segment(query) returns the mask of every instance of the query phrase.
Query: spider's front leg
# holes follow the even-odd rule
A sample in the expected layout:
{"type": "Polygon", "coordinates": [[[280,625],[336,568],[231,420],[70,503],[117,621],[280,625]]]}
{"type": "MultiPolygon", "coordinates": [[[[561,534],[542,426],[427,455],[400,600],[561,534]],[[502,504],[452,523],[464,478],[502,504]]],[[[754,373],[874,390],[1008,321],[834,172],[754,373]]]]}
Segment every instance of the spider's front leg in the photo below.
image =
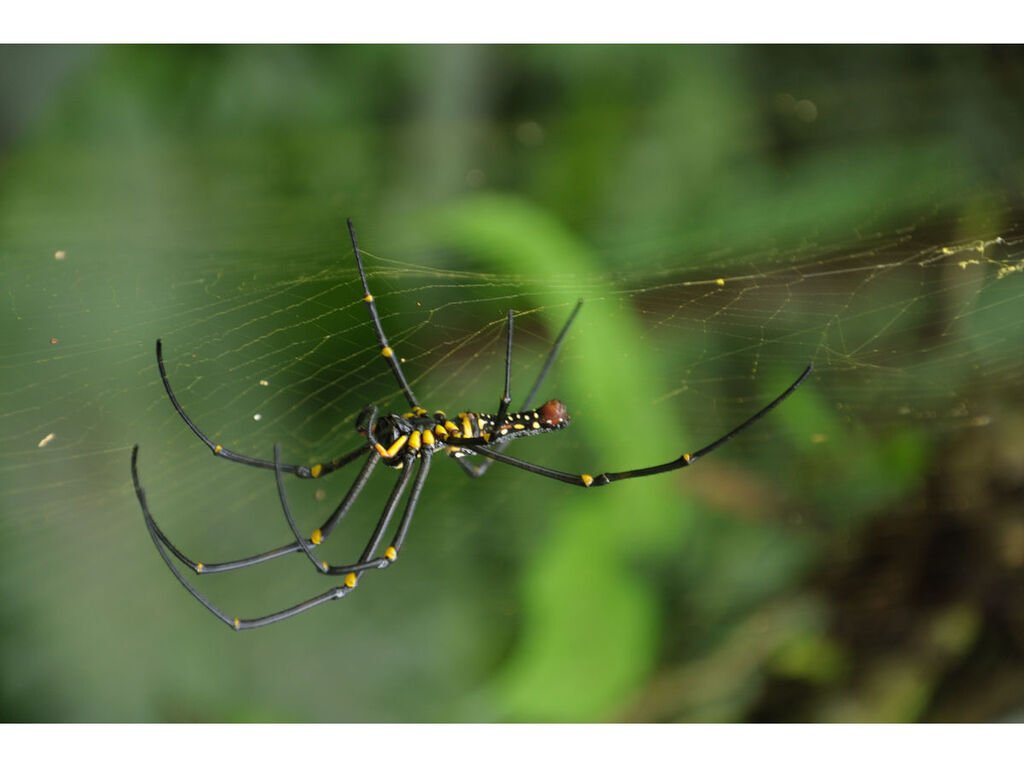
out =
{"type": "MultiPolygon", "coordinates": [[[[211,451],[214,455],[246,466],[274,470],[276,465],[271,461],[238,453],[214,441],[205,434],[186,413],[177,398],[170,384],[163,358],[161,339],[156,340],[156,354],[160,377],[172,406],[189,428],[211,451]]],[[[310,466],[289,464],[281,465],[281,471],[306,479],[314,479],[322,477],[346,465],[362,454],[364,449],[360,448],[329,461],[317,463],[310,466]]]]}

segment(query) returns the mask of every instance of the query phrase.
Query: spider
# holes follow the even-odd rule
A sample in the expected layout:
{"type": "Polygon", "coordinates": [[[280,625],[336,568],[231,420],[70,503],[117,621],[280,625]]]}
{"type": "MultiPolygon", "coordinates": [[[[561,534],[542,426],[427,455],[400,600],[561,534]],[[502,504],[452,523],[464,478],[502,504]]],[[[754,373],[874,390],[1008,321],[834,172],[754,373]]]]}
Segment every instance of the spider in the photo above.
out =
{"type": "Polygon", "coordinates": [[[509,411],[513,313],[507,312],[504,388],[496,413],[466,411],[449,418],[442,410],[431,413],[420,405],[403,373],[398,356],[388,342],[365,273],[352,219],[346,222],[364,297],[381,353],[411,409],[403,414],[382,415],[374,404],[362,409],[354,424],[362,442],[357,448],[334,459],[309,466],[281,462],[279,445],[274,444],[272,460],[241,454],[209,438],[185,412],[171,386],[164,363],[161,340],[155,341],[158,372],[172,407],[190,429],[217,457],[250,467],[274,471],[279,501],[295,540],[256,555],[218,563],[193,562],[174,545],[153,519],[138,475],[138,444],[133,447],[131,462],[132,479],[147,529],[162,559],[186,590],[230,629],[243,630],[261,627],[295,616],[327,602],[343,598],[356,588],[362,572],[390,567],[398,558],[436,452],[442,451],[459,463],[471,478],[480,478],[495,461],[544,477],[585,488],[596,487],[631,478],[655,475],[688,467],[743,432],[789,397],[813,371],[810,364],[781,395],[736,427],[700,449],[663,464],[625,471],[593,474],[565,472],[504,455],[502,451],[512,440],[562,430],[571,424],[565,405],[555,398],[534,409],[530,407],[583,303],[578,301],[554,341],[520,411],[509,411]],[[259,564],[295,553],[304,553],[320,574],[342,578],[339,586],[279,611],[258,618],[244,619],[227,615],[186,579],[174,559],[199,575],[226,572],[259,564]],[[356,563],[336,565],[318,559],[313,549],[326,540],[356,501],[376,467],[381,464],[400,472],[376,525],[356,563]],[[286,473],[305,479],[320,479],[362,457],[365,461],[343,499],[321,526],[306,537],[300,532],[286,497],[283,478],[286,473]],[[392,537],[381,555],[377,552],[411,479],[412,487],[392,537]],[[484,456],[484,463],[470,463],[469,456],[484,456]]]}

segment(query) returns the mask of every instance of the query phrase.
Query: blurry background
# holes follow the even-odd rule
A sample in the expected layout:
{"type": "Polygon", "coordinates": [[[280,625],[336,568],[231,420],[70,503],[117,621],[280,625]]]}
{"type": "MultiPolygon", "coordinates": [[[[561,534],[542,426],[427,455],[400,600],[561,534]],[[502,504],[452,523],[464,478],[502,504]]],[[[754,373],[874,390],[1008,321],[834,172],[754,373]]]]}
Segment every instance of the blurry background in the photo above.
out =
{"type": "MultiPolygon", "coordinates": [[[[365,47],[0,48],[0,711],[4,720],[187,721],[1017,720],[1024,718],[1024,214],[1024,57],[1016,47],[365,47]],[[350,598],[260,631],[232,634],[180,588],[153,549],[130,485],[129,454],[135,442],[152,513],[184,552],[211,563],[289,541],[270,473],[215,460],[172,411],[159,381],[152,347],[162,337],[169,375],[188,413],[219,442],[264,457],[280,442],[285,461],[322,461],[357,445],[351,422],[365,403],[405,410],[375,346],[344,231],[344,216],[354,217],[382,319],[421,401],[430,408],[493,410],[501,393],[504,310],[518,313],[512,385],[517,406],[576,299],[587,302],[540,397],[566,400],[573,428],[512,446],[510,454],[567,470],[595,473],[660,463],[708,443],[766,403],[813,360],[816,373],[791,400],[748,433],[687,471],[586,491],[500,466],[472,482],[452,462],[437,461],[398,566],[366,578],[350,598]]],[[[261,616],[327,589],[327,582],[300,557],[196,581],[229,615],[261,616]]],[[[325,551],[335,563],[359,553],[395,476],[381,470],[325,551]]],[[[287,489],[301,524],[313,530],[344,494],[355,469],[314,482],[291,479],[287,489]]]]}

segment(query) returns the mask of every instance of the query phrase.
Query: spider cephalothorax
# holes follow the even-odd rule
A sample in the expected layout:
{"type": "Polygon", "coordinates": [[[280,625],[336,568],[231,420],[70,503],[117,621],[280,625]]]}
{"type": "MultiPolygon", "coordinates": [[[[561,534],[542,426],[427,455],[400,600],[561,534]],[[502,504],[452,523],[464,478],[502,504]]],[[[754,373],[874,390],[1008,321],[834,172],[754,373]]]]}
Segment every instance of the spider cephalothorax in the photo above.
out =
{"type": "Polygon", "coordinates": [[[701,449],[664,464],[615,473],[579,474],[552,469],[502,454],[512,440],[562,429],[571,422],[563,402],[550,400],[534,410],[529,409],[582,303],[577,303],[549,351],[544,364],[519,411],[509,413],[513,312],[507,314],[504,393],[494,414],[466,410],[451,417],[438,410],[432,414],[420,406],[384,333],[373,295],[369,290],[351,219],[348,227],[365,304],[368,308],[380,350],[411,410],[407,413],[380,415],[376,406],[367,406],[355,420],[360,443],[355,449],[329,461],[307,465],[282,463],[278,446],[274,445],[273,460],[242,455],[209,438],[187,415],[172,390],[164,364],[160,339],[155,346],[160,377],[172,406],[189,428],[216,456],[245,466],[274,470],[281,508],[295,539],[276,548],[244,558],[213,564],[193,561],[176,548],[152,518],[138,474],[138,445],[132,450],[131,467],[134,486],[148,530],[159,553],[181,584],[222,622],[237,630],[255,628],[288,618],[345,595],[356,587],[361,572],[388,567],[396,561],[407,533],[435,452],[443,450],[473,478],[481,477],[494,460],[547,478],[582,487],[597,487],[620,480],[663,473],[687,467],[748,428],[793,393],[812,371],[809,365],[786,391],[737,427],[701,449]],[[289,608],[254,619],[233,618],[215,606],[184,577],[173,560],[202,575],[249,567],[293,553],[304,553],[322,575],[342,577],[341,584],[289,608]],[[395,469],[400,473],[376,526],[357,561],[343,565],[332,565],[316,557],[313,549],[323,543],[358,498],[378,462],[395,469]],[[323,524],[307,537],[299,531],[285,494],[283,476],[288,473],[304,479],[320,479],[362,457],[366,460],[343,499],[323,524]],[[412,475],[413,467],[419,467],[390,543],[380,555],[378,551],[412,475]],[[471,455],[485,458],[479,465],[468,460],[471,455]]]}

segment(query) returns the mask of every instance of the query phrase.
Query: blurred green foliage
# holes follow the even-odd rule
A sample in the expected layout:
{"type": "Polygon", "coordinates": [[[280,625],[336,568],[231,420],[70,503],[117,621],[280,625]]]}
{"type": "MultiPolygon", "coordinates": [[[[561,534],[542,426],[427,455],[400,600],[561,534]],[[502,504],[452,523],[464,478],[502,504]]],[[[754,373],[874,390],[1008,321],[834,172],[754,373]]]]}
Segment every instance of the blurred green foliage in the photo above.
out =
{"type": "MultiPolygon", "coordinates": [[[[0,48],[0,272],[5,304],[0,310],[0,505],[0,705],[5,720],[519,720],[981,720],[1020,717],[1024,703],[1024,615],[1014,599],[1024,581],[1022,294],[1014,275],[997,280],[991,263],[1017,264],[1024,154],[1024,57],[1016,47],[230,47],[0,48]],[[349,444],[351,417],[366,401],[394,401],[394,385],[376,361],[341,230],[344,215],[355,218],[384,320],[422,399],[449,408],[490,408],[499,396],[501,313],[511,305],[519,319],[512,398],[520,396],[577,297],[586,304],[549,384],[574,410],[573,429],[515,453],[550,466],[612,470],[662,462],[711,441],[783,389],[809,359],[818,367],[811,382],[751,434],[690,470],[584,493],[499,467],[474,484],[449,467],[435,470],[400,566],[370,580],[350,599],[258,633],[227,633],[175,584],[149,543],[128,480],[128,452],[136,441],[153,512],[183,549],[225,559],[277,543],[284,533],[269,477],[211,460],[168,407],[156,375],[151,343],[163,335],[172,379],[196,421],[246,452],[264,455],[275,440],[307,461],[349,444]],[[978,250],[979,272],[922,260],[948,242],[1004,234],[1007,251],[978,250]]],[[[323,581],[288,562],[207,587],[218,604],[254,616],[323,590],[323,581]]],[[[296,483],[295,503],[313,521],[343,492],[347,476],[321,496],[296,483]]],[[[346,526],[365,531],[388,488],[374,486],[346,526]]]]}

